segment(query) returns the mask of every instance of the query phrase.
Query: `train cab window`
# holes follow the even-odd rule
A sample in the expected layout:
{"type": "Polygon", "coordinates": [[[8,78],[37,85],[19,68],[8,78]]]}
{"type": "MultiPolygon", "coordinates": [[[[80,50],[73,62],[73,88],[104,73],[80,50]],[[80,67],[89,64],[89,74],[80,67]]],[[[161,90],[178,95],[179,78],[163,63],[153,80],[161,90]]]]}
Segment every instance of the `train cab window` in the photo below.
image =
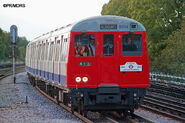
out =
{"type": "Polygon", "coordinates": [[[142,56],[142,35],[137,34],[134,34],[130,35],[122,35],[122,56],[142,56]]]}
{"type": "Polygon", "coordinates": [[[95,56],[95,35],[93,34],[83,34],[79,35],[75,35],[75,51],[74,49],[75,56],[80,57],[78,56],[82,57],[86,57],[89,56],[87,57],[91,56],[89,57],[95,56]]]}
{"type": "Polygon", "coordinates": [[[103,41],[104,39],[103,44],[103,52],[104,56],[113,56],[114,54],[114,35],[112,34],[105,34],[103,37],[103,41]]]}

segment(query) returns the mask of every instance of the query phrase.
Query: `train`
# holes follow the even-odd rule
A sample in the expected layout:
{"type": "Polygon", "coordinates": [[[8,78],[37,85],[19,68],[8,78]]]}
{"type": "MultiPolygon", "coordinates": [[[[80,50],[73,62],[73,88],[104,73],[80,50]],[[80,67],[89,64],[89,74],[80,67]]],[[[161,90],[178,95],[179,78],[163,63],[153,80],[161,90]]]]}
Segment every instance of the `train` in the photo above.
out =
{"type": "Polygon", "coordinates": [[[25,61],[27,74],[30,81],[33,86],[38,86],[45,92],[57,100],[58,103],[62,103],[70,107],[72,111],[76,111],[84,115],[86,115],[88,111],[115,111],[124,115],[133,114],[134,110],[141,104],[146,93],[146,89],[149,88],[149,59],[147,50],[146,29],[142,24],[132,19],[125,17],[109,15],[101,16],[90,17],[57,29],[42,35],[30,41],[26,48],[26,56],[25,61]]]}

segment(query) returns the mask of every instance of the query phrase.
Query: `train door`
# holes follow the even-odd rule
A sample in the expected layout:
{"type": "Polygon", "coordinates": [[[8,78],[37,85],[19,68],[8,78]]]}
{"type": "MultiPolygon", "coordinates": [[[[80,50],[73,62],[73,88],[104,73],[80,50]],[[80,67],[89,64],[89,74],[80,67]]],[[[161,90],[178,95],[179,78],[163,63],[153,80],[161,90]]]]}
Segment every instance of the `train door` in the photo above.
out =
{"type": "Polygon", "coordinates": [[[99,38],[100,38],[101,41],[100,46],[101,51],[100,52],[100,61],[99,59],[100,65],[100,80],[99,85],[118,85],[116,84],[117,80],[117,76],[116,75],[118,70],[117,65],[118,49],[117,51],[118,45],[117,38],[117,34],[112,32],[109,32],[105,33],[101,33],[99,38]]]}
{"type": "Polygon", "coordinates": [[[124,33],[119,33],[119,40],[118,40],[120,45],[119,52],[120,57],[118,57],[118,62],[119,72],[117,75],[117,76],[119,80],[119,85],[122,87],[138,87],[142,86],[146,83],[147,79],[148,67],[147,59],[146,42],[146,37],[143,33],[139,32],[130,33],[122,32],[124,33]]]}
{"type": "Polygon", "coordinates": [[[78,88],[83,87],[93,87],[91,88],[97,87],[98,82],[97,84],[96,82],[100,79],[98,79],[99,75],[98,63],[97,59],[99,55],[99,43],[98,33],[94,32],[78,33],[80,32],[73,32],[72,34],[70,50],[68,61],[68,68],[67,72],[68,78],[67,77],[69,87],[74,87],[78,88]],[[75,81],[75,85],[74,83],[75,81]]]}
{"type": "Polygon", "coordinates": [[[57,84],[59,84],[59,78],[60,80],[59,75],[59,67],[60,69],[59,62],[60,48],[60,42],[61,42],[60,38],[61,40],[60,36],[56,36],[58,37],[55,37],[55,46],[54,61],[54,66],[53,64],[54,68],[53,67],[54,71],[53,69],[54,73],[54,82],[57,84]]]}

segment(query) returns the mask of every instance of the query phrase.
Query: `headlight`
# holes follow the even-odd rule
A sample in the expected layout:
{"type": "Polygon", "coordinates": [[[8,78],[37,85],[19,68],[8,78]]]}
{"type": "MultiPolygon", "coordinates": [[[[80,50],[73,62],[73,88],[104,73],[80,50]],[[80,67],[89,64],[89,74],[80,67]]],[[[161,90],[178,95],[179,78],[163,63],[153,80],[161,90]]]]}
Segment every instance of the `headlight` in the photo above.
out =
{"type": "Polygon", "coordinates": [[[88,78],[86,77],[84,77],[82,78],[83,82],[87,82],[88,80],[88,78]]]}
{"type": "Polygon", "coordinates": [[[80,82],[81,80],[81,78],[79,77],[77,77],[75,78],[76,82],[80,82]]]}
{"type": "Polygon", "coordinates": [[[137,96],[135,92],[134,95],[135,98],[137,96]]]}

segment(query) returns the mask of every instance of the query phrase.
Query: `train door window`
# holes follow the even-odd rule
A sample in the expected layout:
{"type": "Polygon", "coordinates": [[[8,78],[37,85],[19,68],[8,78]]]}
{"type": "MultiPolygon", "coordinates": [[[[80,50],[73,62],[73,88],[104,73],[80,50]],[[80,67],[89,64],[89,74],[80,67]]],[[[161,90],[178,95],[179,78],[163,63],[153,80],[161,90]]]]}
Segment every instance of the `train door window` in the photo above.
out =
{"type": "Polygon", "coordinates": [[[44,43],[43,46],[43,51],[44,49],[43,56],[43,60],[45,60],[46,56],[46,43],[44,43]]]}
{"type": "Polygon", "coordinates": [[[41,60],[44,60],[44,58],[45,54],[44,56],[45,50],[45,43],[42,44],[42,49],[41,60]]]}
{"type": "Polygon", "coordinates": [[[113,56],[114,54],[114,35],[112,34],[104,34],[103,39],[103,52],[104,56],[113,56]]]}
{"type": "Polygon", "coordinates": [[[33,44],[33,52],[34,50],[33,55],[33,59],[35,59],[35,44],[33,44]]]}
{"type": "Polygon", "coordinates": [[[69,38],[66,38],[65,42],[66,40],[65,44],[64,53],[65,51],[64,56],[64,61],[67,61],[68,52],[69,42],[69,38]]]}
{"type": "Polygon", "coordinates": [[[33,53],[32,55],[33,51],[33,45],[31,45],[31,61],[33,57],[33,53]]]}
{"type": "Polygon", "coordinates": [[[131,34],[127,35],[122,35],[122,56],[142,56],[142,35],[138,34],[131,34]]]}
{"type": "Polygon", "coordinates": [[[42,52],[42,44],[40,44],[40,45],[39,49],[40,47],[39,59],[40,60],[41,60],[42,52]]]}
{"type": "Polygon", "coordinates": [[[49,61],[53,60],[52,59],[53,53],[53,48],[54,42],[51,42],[50,46],[49,55],[49,61]]]}
{"type": "Polygon", "coordinates": [[[60,48],[61,46],[60,51],[60,61],[63,61],[63,44],[64,44],[63,40],[63,36],[61,37],[61,41],[60,48]]]}
{"type": "Polygon", "coordinates": [[[31,54],[30,58],[32,59],[32,46],[31,44],[30,51],[31,49],[31,54]]]}
{"type": "Polygon", "coordinates": [[[90,57],[95,56],[95,35],[93,34],[82,34],[80,35],[75,35],[75,48],[74,53],[75,51],[75,56],[83,56],[90,57]]]}
{"type": "Polygon", "coordinates": [[[41,48],[41,44],[38,44],[38,60],[40,60],[41,48]]]}
{"type": "Polygon", "coordinates": [[[55,57],[55,61],[58,61],[59,57],[60,44],[60,40],[57,40],[56,49],[55,57]]]}
{"type": "Polygon", "coordinates": [[[46,40],[45,51],[45,60],[47,60],[48,54],[48,44],[49,44],[46,40]]]}
{"type": "Polygon", "coordinates": [[[37,61],[38,59],[38,54],[39,50],[37,49],[39,49],[39,45],[37,43],[36,45],[36,52],[37,50],[36,57],[37,61]]]}
{"type": "Polygon", "coordinates": [[[41,60],[42,54],[42,45],[41,43],[39,49],[40,51],[39,56],[39,60],[41,60]]]}
{"type": "Polygon", "coordinates": [[[40,60],[42,60],[43,50],[43,44],[40,44],[40,60]]]}
{"type": "Polygon", "coordinates": [[[62,61],[65,61],[66,53],[66,44],[67,38],[65,38],[63,39],[62,50],[62,61]]]}

